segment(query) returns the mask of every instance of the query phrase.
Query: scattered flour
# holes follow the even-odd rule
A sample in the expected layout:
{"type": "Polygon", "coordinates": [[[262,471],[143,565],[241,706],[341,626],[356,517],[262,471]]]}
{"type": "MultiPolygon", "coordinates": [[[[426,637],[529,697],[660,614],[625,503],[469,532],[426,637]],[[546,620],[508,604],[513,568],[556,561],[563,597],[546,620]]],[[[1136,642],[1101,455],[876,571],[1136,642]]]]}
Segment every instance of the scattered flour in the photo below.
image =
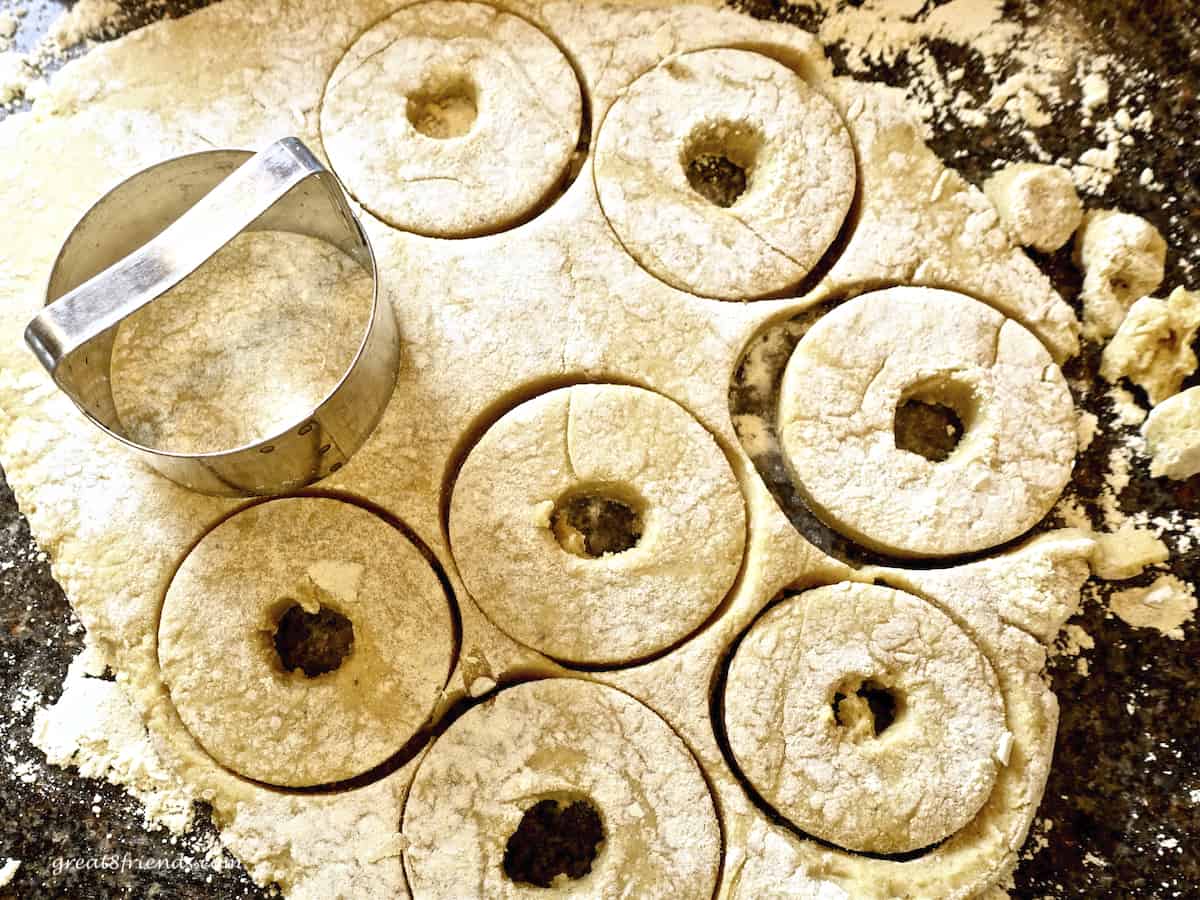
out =
{"type": "Polygon", "coordinates": [[[1182,625],[1193,617],[1197,604],[1194,588],[1174,575],[1161,575],[1148,587],[1128,589],[1114,593],[1109,600],[1110,610],[1131,626],[1139,628],[1153,628],[1172,639],[1182,640],[1184,636],[1182,625]]]}
{"type": "Polygon", "coordinates": [[[144,821],[148,828],[165,828],[177,835],[189,831],[193,822],[193,798],[180,780],[164,768],[151,744],[141,719],[118,683],[94,677],[105,665],[92,650],[86,648],[69,666],[61,697],[56,704],[38,710],[34,718],[32,743],[45,753],[48,763],[64,767],[74,766],[84,778],[102,777],[121,787],[144,804],[144,821]]]}

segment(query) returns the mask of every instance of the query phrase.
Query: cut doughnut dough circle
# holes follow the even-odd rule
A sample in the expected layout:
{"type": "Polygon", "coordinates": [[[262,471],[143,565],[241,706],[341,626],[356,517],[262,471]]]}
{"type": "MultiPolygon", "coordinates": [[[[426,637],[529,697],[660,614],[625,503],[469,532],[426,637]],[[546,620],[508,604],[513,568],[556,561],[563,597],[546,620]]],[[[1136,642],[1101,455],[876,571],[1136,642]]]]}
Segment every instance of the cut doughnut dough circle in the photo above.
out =
{"type": "Polygon", "coordinates": [[[587,384],[555,390],[519,405],[494,424],[467,456],[453,489],[448,527],[453,555],[467,590],[492,621],[513,638],[556,659],[581,664],[620,664],[653,655],[687,637],[713,613],[730,589],[740,568],[745,538],[745,505],[732,469],[713,437],[686,410],[655,392],[628,386],[587,384]],[[583,535],[560,515],[576,500],[595,503],[602,515],[606,501],[637,524],[620,550],[589,556],[583,535]]]}
{"type": "Polygon", "coordinates": [[[363,34],[336,67],[327,85],[320,117],[323,144],[335,171],[356,199],[374,215],[396,228],[439,237],[465,237],[495,232],[519,223],[537,210],[563,181],[580,137],[583,105],[580,87],[573,68],[553,41],[524,19],[481,3],[436,1],[407,6],[363,34]]]}
{"type": "Polygon", "coordinates": [[[244,777],[280,786],[308,786],[344,780],[365,772],[394,754],[426,722],[449,675],[454,651],[454,627],[449,603],[439,579],[422,553],[396,528],[357,506],[333,499],[290,498],[253,506],[215,527],[185,558],[167,590],[159,631],[159,662],[172,699],[186,727],[215,760],[244,777]],[[311,677],[298,667],[286,671],[278,636],[280,619],[290,610],[292,621],[330,610],[349,621],[354,633],[348,653],[334,669],[311,677]]]}
{"type": "Polygon", "coordinates": [[[719,299],[751,299],[782,292],[804,280],[832,244],[854,199],[856,180],[855,159],[849,135],[832,104],[783,64],[749,50],[716,49],[685,54],[668,60],[635,81],[606,115],[596,148],[595,177],[604,212],[623,245],[651,274],[681,290],[719,299]],[[707,176],[727,182],[710,200],[693,183],[707,176]]]}
{"type": "Polygon", "coordinates": [[[902,853],[928,847],[956,832],[972,819],[990,795],[1009,736],[1003,700],[992,667],[970,638],[941,611],[913,595],[881,586],[845,582],[812,590],[778,604],[750,628],[731,661],[723,698],[726,728],[732,753],[752,785],[775,810],[805,832],[849,850],[877,853],[902,853]]]}
{"type": "Polygon", "coordinates": [[[710,900],[719,870],[721,838],[712,798],[697,763],[679,737],[653,711],[616,689],[580,680],[550,679],[512,687],[464,714],[435,743],[417,772],[404,812],[405,861],[414,900],[458,900],[462,898],[573,897],[607,900],[630,897],[710,900]],[[562,804],[585,801],[599,813],[604,839],[588,873],[574,880],[560,874],[550,890],[510,879],[503,864],[507,844],[530,807],[547,798],[562,804]]]}
{"type": "Polygon", "coordinates": [[[781,442],[797,485],[814,512],[834,528],[873,550],[902,556],[931,557],[969,553],[995,546],[1023,534],[1050,510],[1070,477],[1076,448],[1075,411],[1066,381],[1046,350],[1028,330],[979,301],[950,291],[902,287],[867,294],[842,304],[817,322],[799,342],[783,375],[778,416],[781,442]],[[961,422],[964,432],[949,456],[939,463],[896,445],[896,411],[910,401],[950,408],[961,422]]]}

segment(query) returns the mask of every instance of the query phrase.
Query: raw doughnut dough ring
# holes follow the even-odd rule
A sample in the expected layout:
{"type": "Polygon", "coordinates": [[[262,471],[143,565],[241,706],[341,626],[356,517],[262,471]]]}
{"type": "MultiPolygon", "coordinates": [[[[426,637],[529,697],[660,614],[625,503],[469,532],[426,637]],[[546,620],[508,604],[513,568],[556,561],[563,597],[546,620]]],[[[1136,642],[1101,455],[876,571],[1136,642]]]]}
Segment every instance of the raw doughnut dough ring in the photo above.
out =
{"type": "Polygon", "coordinates": [[[482,3],[432,1],[404,7],[362,35],[337,66],[326,88],[320,123],[325,148],[336,172],[356,199],[374,215],[396,228],[436,237],[467,237],[497,232],[531,217],[563,181],[580,138],[583,118],[583,98],[574,69],[552,40],[524,19],[482,3]],[[396,98],[395,104],[380,103],[384,96],[396,98]]]}
{"type": "Polygon", "coordinates": [[[608,900],[627,897],[707,900],[713,896],[720,864],[721,837],[712,799],[699,767],[684,743],[653,711],[615,688],[575,679],[551,679],[514,686],[465,713],[436,741],[417,772],[404,812],[405,861],[414,900],[459,900],[467,896],[498,898],[564,896],[608,900]],[[600,814],[606,836],[590,873],[575,881],[558,878],[552,891],[509,880],[501,864],[508,836],[514,833],[526,810],[543,799],[588,800],[600,814]]]}
{"type": "Polygon", "coordinates": [[[855,158],[848,132],[833,106],[789,68],[765,56],[744,50],[718,49],[688,53],[669,60],[636,80],[609,110],[596,147],[595,178],[603,210],[622,244],[650,273],[678,289],[718,299],[753,299],[782,292],[797,285],[815,268],[836,237],[853,201],[856,184],[855,158]],[[687,167],[694,159],[720,156],[745,171],[745,189],[727,209],[706,199],[689,185],[687,167]]]}
{"type": "Polygon", "coordinates": [[[999,768],[995,757],[1006,738],[1005,707],[993,670],[981,651],[951,619],[927,602],[895,589],[867,584],[843,583],[811,590],[782,602],[757,620],[741,642],[731,662],[722,700],[729,745],[740,768],[766,801],[803,831],[851,851],[898,854],[928,847],[958,831],[972,819],[990,795],[999,768]],[[894,720],[875,735],[865,699],[855,692],[866,682],[890,693],[896,709],[894,720]]]}
{"type": "Polygon", "coordinates": [[[874,551],[908,557],[952,556],[985,550],[1023,534],[1049,511],[1070,477],[1076,448],[1075,409],[1065,379],[1042,344],[1019,323],[964,295],[936,289],[901,287],[870,293],[844,303],[818,321],[801,340],[788,363],[780,390],[779,437],[798,488],[814,512],[834,528],[874,551]],[[961,417],[965,432],[949,457],[939,463],[897,447],[894,426],[897,408],[910,399],[949,406],[961,417]]]}
{"type": "Polygon", "coordinates": [[[191,733],[217,762],[245,777],[283,787],[311,786],[349,779],[373,768],[400,749],[426,722],[450,673],[454,651],[454,625],[447,595],[425,556],[401,532],[365,509],[337,500],[311,497],[275,500],[242,511],[211,530],[184,559],[168,588],[159,629],[159,661],[174,704],[191,733]],[[285,671],[272,639],[280,616],[294,603],[315,614],[318,604],[348,617],[353,627],[353,646],[338,668],[311,678],[299,671],[285,671]]]}
{"type": "Polygon", "coordinates": [[[555,390],[517,406],[492,426],[470,452],[458,475],[450,504],[449,535],[455,560],[467,590],[492,621],[513,638],[556,659],[581,664],[619,664],[643,658],[684,640],[712,614],[730,589],[740,567],[745,539],[745,505],[733,471],[715,439],[688,413],[668,398],[644,389],[620,385],[586,384],[555,390]],[[588,559],[564,548],[553,527],[553,511],[563,498],[594,493],[630,504],[645,524],[637,544],[623,551],[588,559]]]}

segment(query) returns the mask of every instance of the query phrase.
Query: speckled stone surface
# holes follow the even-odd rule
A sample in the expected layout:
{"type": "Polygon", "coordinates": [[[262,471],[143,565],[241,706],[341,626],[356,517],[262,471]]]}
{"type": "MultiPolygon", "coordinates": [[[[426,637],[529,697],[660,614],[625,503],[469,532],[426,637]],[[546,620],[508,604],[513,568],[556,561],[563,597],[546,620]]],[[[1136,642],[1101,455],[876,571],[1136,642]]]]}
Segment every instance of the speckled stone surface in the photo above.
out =
{"type": "MultiPolygon", "coordinates": [[[[1063,707],[1054,767],[1012,893],[1016,897],[1200,898],[1200,626],[1191,621],[1181,642],[1130,627],[1107,614],[1102,599],[1108,588],[1094,584],[1102,600],[1091,600],[1077,621],[1095,639],[1096,649],[1085,652],[1091,674],[1081,675],[1075,657],[1058,657],[1050,672],[1063,707]]],[[[204,862],[202,849],[213,834],[205,809],[199,811],[197,831],[178,841],[144,828],[137,804],[116,787],[49,766],[29,741],[35,707],[56,700],[67,664],[82,645],[82,636],[0,473],[0,855],[23,863],[12,883],[0,889],[0,898],[234,898],[266,896],[237,867],[218,873],[204,862]],[[91,860],[91,868],[77,869],[67,864],[91,860]]],[[[1122,152],[1120,173],[1103,198],[1089,198],[1089,205],[1116,205],[1154,220],[1172,247],[1165,286],[1200,287],[1200,8],[1192,0],[1081,0],[1072,3],[1090,24],[1097,46],[1143,65],[1159,76],[1142,105],[1157,116],[1153,134],[1122,152]],[[1152,166],[1165,191],[1147,190],[1137,180],[1145,166],[1152,166]]],[[[979,184],[997,159],[1026,160],[1026,144],[1015,132],[999,129],[934,135],[933,147],[971,180],[979,184]]],[[[1182,483],[1151,480],[1144,461],[1134,457],[1132,480],[1118,498],[1124,510],[1184,511],[1200,521],[1200,476],[1182,483]]],[[[1102,433],[1080,459],[1073,488],[1084,505],[1097,505],[1114,439],[1102,433]]],[[[1038,130],[1038,138],[1051,153],[1073,156],[1096,141],[1067,121],[1038,130]]],[[[771,0],[751,0],[740,5],[755,14],[812,28],[818,19],[812,10],[771,0]]],[[[17,43],[25,49],[63,7],[52,0],[33,0],[17,43]]],[[[1039,260],[1068,299],[1077,295],[1078,276],[1066,251],[1039,260]]],[[[1200,581],[1200,545],[1183,552],[1173,545],[1172,572],[1193,583],[1200,581]]],[[[1094,380],[1098,354],[1093,347],[1067,369],[1077,379],[1094,380]]],[[[1085,404],[1107,422],[1112,419],[1102,390],[1085,404]]],[[[984,83],[978,62],[964,56],[968,85],[984,83]]],[[[903,64],[874,74],[897,85],[908,76],[903,64]]],[[[130,27],[164,12],[159,2],[131,17],[130,27]]],[[[203,0],[167,5],[167,13],[203,5],[203,0]]],[[[1031,4],[1009,1],[1009,13],[1019,14],[1031,4]]],[[[962,56],[962,49],[946,46],[937,52],[962,56]]]]}

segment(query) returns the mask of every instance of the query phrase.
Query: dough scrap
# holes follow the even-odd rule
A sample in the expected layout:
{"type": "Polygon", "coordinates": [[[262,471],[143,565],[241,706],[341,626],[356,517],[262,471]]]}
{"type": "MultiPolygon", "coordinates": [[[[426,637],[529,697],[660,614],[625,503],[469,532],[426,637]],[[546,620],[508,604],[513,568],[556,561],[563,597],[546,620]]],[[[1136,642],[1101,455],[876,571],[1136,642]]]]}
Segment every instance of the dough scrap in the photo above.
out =
{"type": "Polygon", "coordinates": [[[541,799],[588,800],[602,816],[605,840],[589,874],[577,880],[556,880],[552,896],[616,900],[620,898],[711,898],[717,883],[721,838],[711,795],[697,763],[679,737],[651,710],[614,688],[574,679],[549,679],[511,687],[465,713],[437,740],[417,771],[404,814],[405,859],[415,900],[462,900],[466,884],[481,898],[538,897],[548,891],[508,879],[501,864],[508,838],[515,832],[525,812],[541,799]]]}
{"type": "Polygon", "coordinates": [[[449,531],[454,559],[470,594],[497,626],[519,641],[558,659],[590,664],[617,664],[653,654],[683,639],[708,618],[728,592],[740,567],[745,539],[745,504],[727,459],[710,434],[674,402],[644,389],[614,385],[581,385],[552,391],[516,407],[490,428],[471,451],[458,475],[451,500],[449,531]],[[583,490],[640,506],[645,529],[635,546],[621,552],[588,559],[559,545],[549,513],[560,499],[583,490]]]}
{"type": "Polygon", "coordinates": [[[180,565],[167,591],[159,632],[159,661],[175,707],[193,735],[217,761],[247,778],[282,786],[303,786],[343,781],[372,768],[400,749],[431,714],[452,668],[453,626],[448,602],[439,580],[420,551],[395,528],[361,508],[334,499],[302,498],[270,501],[236,514],[205,536],[180,565]],[[273,640],[279,617],[288,607],[297,604],[309,613],[331,608],[349,618],[353,626],[353,647],[336,670],[311,678],[299,671],[285,671],[273,640]]]}
{"type": "Polygon", "coordinates": [[[1191,346],[1200,327],[1200,293],[1177,288],[1165,299],[1145,297],[1135,302],[1126,315],[1115,335],[1103,351],[1100,373],[1109,382],[1115,383],[1122,377],[1127,377],[1145,390],[1152,406],[1157,405],[1178,392],[1184,380],[1197,368],[1197,358],[1191,346]]]}
{"type": "Polygon", "coordinates": [[[741,767],[765,800],[803,831],[848,849],[877,853],[907,852],[932,845],[967,825],[990,795],[999,765],[996,755],[1006,735],[1004,704],[990,665],[971,639],[937,608],[909,594],[877,585],[843,583],[811,590],[783,602],[757,621],[739,646],[730,668],[723,700],[730,746],[741,767]],[[853,693],[868,682],[887,691],[895,705],[895,720],[876,735],[865,699],[853,693]]]}
{"type": "Polygon", "coordinates": [[[1164,279],[1166,243],[1156,228],[1143,218],[1116,210],[1093,210],[1085,214],[1082,226],[1076,233],[1074,253],[1075,261],[1084,274],[1081,296],[1084,306],[1084,335],[1093,340],[1101,340],[1115,334],[1133,302],[1155,291],[1164,279]]]}
{"type": "Polygon", "coordinates": [[[1091,561],[1092,572],[1098,577],[1107,580],[1123,580],[1135,577],[1147,567],[1165,562],[1170,558],[1169,550],[1164,542],[1147,529],[1139,528],[1130,521],[1114,532],[1098,535],[1091,561]]]}
{"type": "Polygon", "coordinates": [[[1183,625],[1191,619],[1198,606],[1194,587],[1173,575],[1165,574],[1160,576],[1150,586],[1131,588],[1116,592],[1109,598],[1109,608],[1127,624],[1137,628],[1154,628],[1171,639],[1184,640],[1183,625]]]}
{"type": "Polygon", "coordinates": [[[1066,244],[1082,222],[1083,208],[1070,173],[1060,166],[1025,163],[1008,165],[984,184],[984,191],[996,208],[1002,222],[1016,241],[1044,253],[1054,252],[1066,244]]]}
{"type": "Polygon", "coordinates": [[[745,50],[715,49],[682,55],[667,60],[631,84],[606,116],[596,147],[595,178],[603,210],[624,247],[652,274],[680,290],[720,299],[752,299],[784,291],[800,282],[817,264],[836,236],[854,198],[856,174],[850,138],[833,105],[789,68],[765,56],[745,50]],[[745,187],[727,207],[707,199],[689,183],[688,167],[706,163],[742,169],[745,187]]]}
{"type": "Polygon", "coordinates": [[[321,111],[321,129],[325,148],[339,177],[363,206],[395,227],[432,236],[455,238],[491,233],[510,227],[537,210],[563,181],[582,128],[582,94],[573,68],[553,41],[523,18],[482,3],[426,2],[407,6],[366,32],[350,49],[330,78],[321,111]]]}
{"type": "Polygon", "coordinates": [[[1200,385],[1170,397],[1150,411],[1141,429],[1151,455],[1150,470],[1152,476],[1183,480],[1200,473],[1200,385]]]}
{"type": "Polygon", "coordinates": [[[281,232],[250,232],[240,235],[176,287],[123,322],[114,341],[111,376],[114,401],[123,425],[138,443],[173,452],[198,453],[232,449],[269,436],[288,427],[318,405],[343,377],[360,345],[372,311],[372,279],[353,259],[327,243],[304,235],[281,232]]]}
{"type": "Polygon", "coordinates": [[[1038,340],[1021,325],[963,294],[924,288],[895,288],[859,296],[825,315],[802,338],[788,364],[781,387],[779,413],[781,443],[799,489],[826,522],[869,548],[899,555],[932,557],[980,551],[1020,535],[1045,516],[1070,478],[1077,440],[1074,406],[1064,378],[1038,340]],[[953,407],[966,430],[948,458],[939,463],[897,447],[894,426],[897,408],[909,397],[953,407]]]}

